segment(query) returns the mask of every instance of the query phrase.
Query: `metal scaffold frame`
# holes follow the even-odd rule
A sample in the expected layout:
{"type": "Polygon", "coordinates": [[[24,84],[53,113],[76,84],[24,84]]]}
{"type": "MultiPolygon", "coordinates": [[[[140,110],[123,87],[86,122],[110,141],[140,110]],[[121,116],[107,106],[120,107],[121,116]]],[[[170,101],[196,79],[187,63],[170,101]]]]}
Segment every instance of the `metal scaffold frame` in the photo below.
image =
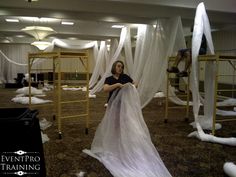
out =
{"type": "MultiPolygon", "coordinates": [[[[66,119],[75,118],[85,117],[86,119],[85,133],[88,134],[89,122],[89,63],[88,52],[87,50],[84,52],[71,52],[67,51],[51,52],[29,53],[28,56],[28,72],[30,77],[32,75],[31,74],[33,63],[36,59],[51,59],[53,63],[53,69],[52,67],[53,75],[53,87],[54,85],[53,94],[53,104],[45,104],[39,106],[44,106],[53,105],[54,107],[54,112],[55,110],[53,117],[57,119],[58,131],[59,137],[61,140],[62,136],[62,119],[66,119]],[[80,100],[65,100],[67,101],[62,100],[61,86],[62,82],[61,83],[62,75],[61,66],[63,62],[66,62],[66,59],[75,59],[80,60],[81,63],[84,68],[84,72],[79,72],[85,74],[86,74],[85,87],[86,87],[85,98],[86,99],[80,100]],[[72,115],[66,116],[62,116],[62,105],[69,104],[74,104],[76,103],[85,103],[86,105],[86,109],[85,113],[81,114],[72,115]]],[[[31,100],[32,95],[31,94],[31,79],[29,79],[29,107],[32,107],[31,100]]]]}
{"type": "MultiPolygon", "coordinates": [[[[181,82],[172,84],[171,83],[170,79],[176,79],[176,77],[171,77],[171,76],[173,73],[166,72],[167,74],[166,90],[165,109],[165,117],[164,122],[167,123],[168,119],[168,110],[171,109],[184,109],[186,110],[185,117],[185,121],[188,121],[189,119],[189,102],[190,98],[189,85],[189,77],[187,77],[187,82],[179,83],[181,82]],[[168,101],[170,97],[175,97],[169,95],[169,86],[171,85],[175,87],[178,86],[184,86],[186,89],[186,93],[184,94],[179,95],[178,97],[186,98],[186,105],[173,106],[169,106],[169,102],[168,101]]],[[[175,61],[175,57],[169,57],[168,62],[168,68],[170,67],[170,63],[175,61]]]]}
{"type": "MultiPolygon", "coordinates": [[[[235,92],[236,90],[236,89],[218,89],[219,81],[219,77],[233,77],[233,81],[236,75],[235,73],[231,75],[227,74],[219,74],[219,66],[220,62],[229,62],[229,63],[233,68],[235,72],[236,69],[236,68],[232,61],[233,59],[234,61],[236,60],[236,56],[225,55],[221,55],[218,54],[214,55],[202,55],[198,57],[198,62],[214,61],[216,65],[215,83],[214,90],[214,108],[213,112],[212,131],[213,136],[215,133],[216,128],[215,125],[217,122],[236,121],[236,118],[223,118],[221,119],[217,118],[216,114],[218,97],[218,92],[235,92]]],[[[165,122],[167,122],[168,114],[168,110],[170,109],[168,101],[170,97],[169,94],[169,89],[170,83],[169,81],[170,77],[170,73],[167,72],[167,77],[166,94],[166,98],[165,117],[165,122]]],[[[186,88],[187,96],[187,101],[186,99],[187,104],[184,106],[178,106],[179,107],[183,108],[184,107],[186,108],[186,116],[189,115],[189,99],[190,93],[189,84],[190,80],[188,76],[188,79],[186,83],[187,89],[186,88]]],[[[169,57],[168,63],[168,67],[169,67],[169,63],[175,59],[175,57],[169,57]]],[[[177,106],[175,106],[171,108],[177,108],[177,106]]]]}

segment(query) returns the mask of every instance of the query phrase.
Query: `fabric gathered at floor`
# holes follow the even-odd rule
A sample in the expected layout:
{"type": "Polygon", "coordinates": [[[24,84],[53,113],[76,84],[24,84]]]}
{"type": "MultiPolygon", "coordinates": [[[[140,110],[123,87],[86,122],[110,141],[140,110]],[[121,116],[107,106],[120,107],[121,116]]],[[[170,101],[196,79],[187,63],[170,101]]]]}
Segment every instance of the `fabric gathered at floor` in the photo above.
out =
{"type": "Polygon", "coordinates": [[[135,87],[131,84],[127,84],[116,94],[114,93],[108,105],[104,118],[98,127],[90,150],[82,151],[96,158],[105,165],[105,166],[111,173],[115,177],[169,177],[171,176],[161,159],[156,149],[151,140],[149,132],[142,115],[140,100],[139,95],[135,87]]]}

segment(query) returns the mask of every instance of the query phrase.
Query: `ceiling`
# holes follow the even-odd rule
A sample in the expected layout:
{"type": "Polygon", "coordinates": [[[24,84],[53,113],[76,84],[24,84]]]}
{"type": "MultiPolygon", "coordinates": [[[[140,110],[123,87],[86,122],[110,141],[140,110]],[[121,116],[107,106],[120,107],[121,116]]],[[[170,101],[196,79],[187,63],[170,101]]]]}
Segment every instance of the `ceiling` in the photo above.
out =
{"type": "MultiPolygon", "coordinates": [[[[197,0],[113,0],[39,0],[36,2],[28,2],[24,0],[0,0],[0,42],[23,43],[29,43],[35,40],[34,38],[20,30],[27,26],[45,26],[53,28],[56,32],[55,34],[51,34],[46,39],[50,41],[54,38],[73,40],[79,39],[88,40],[103,40],[120,36],[120,29],[110,27],[115,24],[132,25],[132,35],[134,36],[136,32],[135,25],[132,24],[153,24],[157,18],[165,18],[177,16],[181,16],[186,33],[193,22],[196,8],[201,1],[197,0]],[[18,23],[10,23],[5,21],[6,18],[20,19],[18,23]],[[74,26],[65,25],[61,25],[61,21],[74,21],[74,26]]],[[[236,0],[204,0],[205,4],[212,28],[219,30],[236,30],[236,0]]]]}

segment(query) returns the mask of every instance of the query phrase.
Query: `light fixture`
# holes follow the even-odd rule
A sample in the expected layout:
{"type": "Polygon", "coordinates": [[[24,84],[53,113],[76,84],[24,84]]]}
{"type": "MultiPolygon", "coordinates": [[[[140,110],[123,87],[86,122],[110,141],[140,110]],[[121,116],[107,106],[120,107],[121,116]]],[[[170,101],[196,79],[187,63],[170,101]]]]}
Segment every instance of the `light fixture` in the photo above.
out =
{"type": "Polygon", "coordinates": [[[30,44],[35,46],[40,50],[44,50],[50,45],[52,44],[50,42],[42,41],[42,39],[43,39],[47,36],[56,32],[51,28],[49,27],[37,26],[29,26],[24,28],[21,30],[28,34],[32,35],[37,41],[36,41],[30,44]]]}
{"type": "Polygon", "coordinates": [[[110,44],[105,45],[107,46],[107,50],[110,51],[110,44]]]}
{"type": "Polygon", "coordinates": [[[20,20],[27,22],[31,22],[46,23],[56,23],[62,21],[59,19],[54,18],[42,17],[38,18],[40,17],[32,17],[28,16],[26,17],[19,17],[20,20]]]}
{"type": "Polygon", "coordinates": [[[78,38],[74,37],[70,37],[67,39],[72,40],[78,40],[78,38]]]}
{"type": "Polygon", "coordinates": [[[17,35],[14,37],[21,38],[25,37],[25,35],[17,35]]]}
{"type": "Polygon", "coordinates": [[[74,22],[66,21],[62,21],[61,24],[64,25],[74,25],[74,22]]]}
{"type": "Polygon", "coordinates": [[[51,28],[49,27],[37,26],[29,26],[22,29],[22,31],[24,31],[26,33],[31,35],[37,39],[38,41],[41,40],[47,36],[56,32],[51,28]]]}
{"type": "Polygon", "coordinates": [[[42,41],[36,41],[30,44],[34,46],[35,46],[40,50],[44,50],[52,44],[50,42],[42,41]]]}
{"type": "Polygon", "coordinates": [[[4,19],[8,22],[19,22],[19,20],[17,19],[4,19]]]}
{"type": "Polygon", "coordinates": [[[123,28],[125,26],[123,25],[112,25],[112,28],[123,28]]]}
{"type": "Polygon", "coordinates": [[[39,0],[24,0],[30,3],[31,2],[37,2],[39,0]]]}

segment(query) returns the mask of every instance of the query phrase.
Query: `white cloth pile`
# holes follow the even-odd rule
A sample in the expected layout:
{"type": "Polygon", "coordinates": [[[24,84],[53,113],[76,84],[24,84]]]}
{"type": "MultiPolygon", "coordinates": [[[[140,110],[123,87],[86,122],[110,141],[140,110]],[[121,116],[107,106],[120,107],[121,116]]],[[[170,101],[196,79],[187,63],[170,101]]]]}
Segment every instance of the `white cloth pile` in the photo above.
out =
{"type": "MultiPolygon", "coordinates": [[[[68,87],[67,85],[63,85],[65,86],[62,86],[62,89],[66,91],[81,91],[86,92],[87,90],[87,88],[85,87],[68,87]]],[[[96,98],[96,95],[91,93],[89,93],[89,98],[96,98]]]]}
{"type": "MultiPolygon", "coordinates": [[[[10,100],[16,103],[25,104],[29,104],[29,96],[28,98],[29,92],[29,87],[24,87],[22,88],[17,90],[17,91],[15,92],[19,94],[15,97],[10,100]]],[[[31,96],[32,94],[31,100],[31,104],[40,104],[52,102],[51,100],[45,100],[40,98],[36,98],[39,97],[46,96],[43,92],[42,90],[34,88],[35,87],[31,87],[31,96]]]]}
{"type": "Polygon", "coordinates": [[[42,131],[47,129],[49,127],[53,124],[52,123],[48,121],[44,118],[43,119],[39,121],[40,127],[41,131],[42,129],[41,134],[43,144],[44,143],[48,141],[49,141],[49,137],[48,137],[46,133],[45,135],[42,131]]]}

